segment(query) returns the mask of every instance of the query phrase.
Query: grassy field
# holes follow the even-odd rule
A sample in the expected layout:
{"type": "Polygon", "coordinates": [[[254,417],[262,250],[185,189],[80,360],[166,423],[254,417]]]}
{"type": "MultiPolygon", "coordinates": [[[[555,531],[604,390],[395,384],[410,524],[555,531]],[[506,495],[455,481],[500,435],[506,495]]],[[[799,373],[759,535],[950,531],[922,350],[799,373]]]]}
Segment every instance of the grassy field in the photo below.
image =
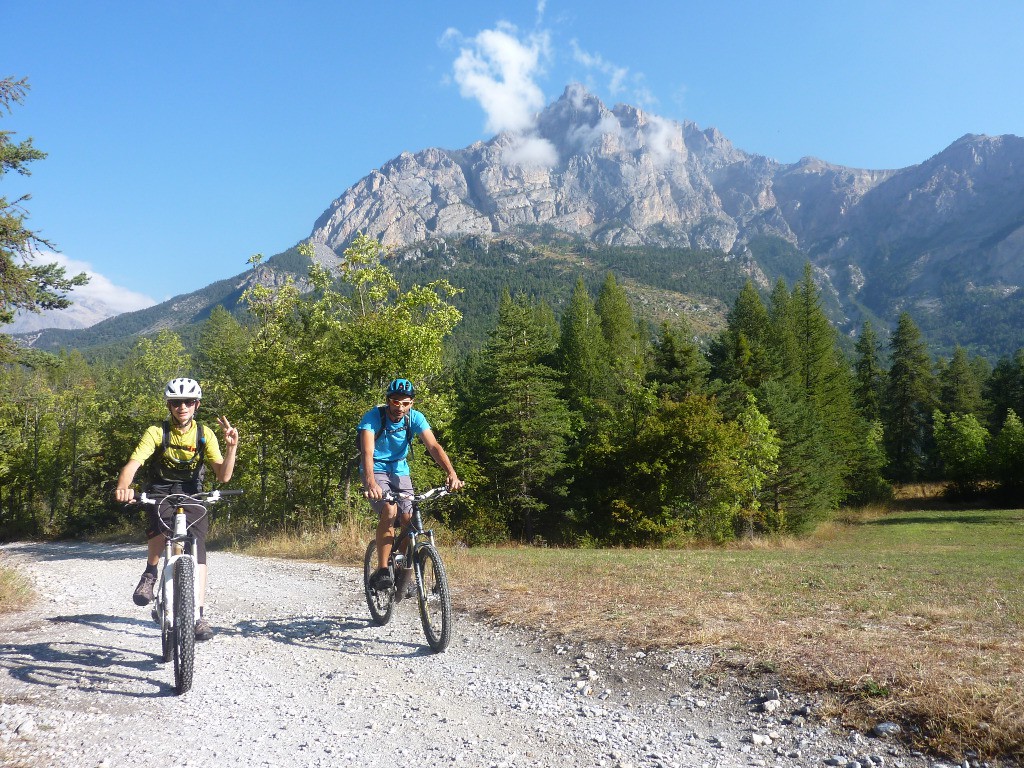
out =
{"type": "Polygon", "coordinates": [[[585,638],[649,647],[714,647],[732,664],[779,671],[801,688],[832,693],[836,713],[862,728],[888,718],[910,727],[917,742],[933,751],[959,757],[968,749],[990,757],[1009,753],[1024,757],[1024,683],[1022,633],[1024,614],[1024,512],[1016,510],[960,512],[903,512],[829,525],[808,540],[745,548],[676,551],[503,549],[455,551],[449,557],[452,580],[460,586],[460,597],[472,610],[512,624],[544,626],[585,638]]]}

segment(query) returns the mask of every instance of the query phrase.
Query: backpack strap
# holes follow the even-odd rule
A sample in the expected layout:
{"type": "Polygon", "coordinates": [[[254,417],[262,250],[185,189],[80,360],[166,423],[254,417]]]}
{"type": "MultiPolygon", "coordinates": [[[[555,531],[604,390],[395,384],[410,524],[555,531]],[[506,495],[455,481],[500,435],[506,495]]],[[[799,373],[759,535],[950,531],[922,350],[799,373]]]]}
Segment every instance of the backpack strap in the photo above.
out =
{"type": "MultiPolygon", "coordinates": [[[[405,414],[404,420],[406,435],[406,452],[402,460],[410,457],[412,453],[413,436],[411,424],[411,418],[409,414],[405,414]]],[[[378,440],[385,431],[387,423],[386,405],[379,405],[378,409],[380,424],[380,428],[375,432],[374,443],[378,440]]]]}

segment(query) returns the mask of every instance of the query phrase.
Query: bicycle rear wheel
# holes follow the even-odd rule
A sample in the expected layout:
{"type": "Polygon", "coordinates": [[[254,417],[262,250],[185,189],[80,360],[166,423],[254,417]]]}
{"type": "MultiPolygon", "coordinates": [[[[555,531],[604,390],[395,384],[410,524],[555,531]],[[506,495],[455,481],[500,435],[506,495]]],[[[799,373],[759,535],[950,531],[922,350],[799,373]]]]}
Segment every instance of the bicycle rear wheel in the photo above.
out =
{"type": "Polygon", "coordinates": [[[174,659],[175,687],[179,695],[187,692],[192,687],[195,653],[195,627],[194,560],[188,556],[182,556],[174,564],[174,659]]]}
{"type": "Polygon", "coordinates": [[[452,630],[452,608],[449,587],[441,556],[433,545],[425,544],[417,548],[416,563],[420,615],[428,644],[434,652],[442,652],[449,646],[452,630]]]}
{"type": "Polygon", "coordinates": [[[371,540],[367,548],[364,560],[364,591],[368,607],[374,623],[382,626],[388,623],[392,616],[394,604],[393,599],[393,589],[380,591],[373,589],[370,585],[370,578],[377,568],[377,549],[375,540],[371,540]]]}

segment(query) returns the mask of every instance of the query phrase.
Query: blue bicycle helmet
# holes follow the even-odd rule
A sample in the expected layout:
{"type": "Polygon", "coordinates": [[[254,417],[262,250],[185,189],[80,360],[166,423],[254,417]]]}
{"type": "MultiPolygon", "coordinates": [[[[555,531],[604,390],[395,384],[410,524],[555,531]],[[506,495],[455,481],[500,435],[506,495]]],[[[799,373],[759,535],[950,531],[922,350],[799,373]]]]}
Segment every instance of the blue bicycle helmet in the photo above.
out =
{"type": "Polygon", "coordinates": [[[392,381],[387,388],[386,395],[388,398],[399,397],[404,397],[415,398],[415,388],[410,380],[403,378],[399,378],[392,381]]]}

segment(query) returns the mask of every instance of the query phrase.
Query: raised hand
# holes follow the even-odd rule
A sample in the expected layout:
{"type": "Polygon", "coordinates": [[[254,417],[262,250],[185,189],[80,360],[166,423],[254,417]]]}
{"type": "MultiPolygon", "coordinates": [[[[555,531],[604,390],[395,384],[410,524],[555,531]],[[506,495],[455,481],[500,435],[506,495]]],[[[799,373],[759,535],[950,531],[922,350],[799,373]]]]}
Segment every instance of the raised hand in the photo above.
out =
{"type": "Polygon", "coordinates": [[[218,416],[218,421],[221,427],[223,433],[225,445],[230,448],[233,447],[237,447],[239,436],[237,428],[232,427],[228,419],[224,416],[218,416]]]}

